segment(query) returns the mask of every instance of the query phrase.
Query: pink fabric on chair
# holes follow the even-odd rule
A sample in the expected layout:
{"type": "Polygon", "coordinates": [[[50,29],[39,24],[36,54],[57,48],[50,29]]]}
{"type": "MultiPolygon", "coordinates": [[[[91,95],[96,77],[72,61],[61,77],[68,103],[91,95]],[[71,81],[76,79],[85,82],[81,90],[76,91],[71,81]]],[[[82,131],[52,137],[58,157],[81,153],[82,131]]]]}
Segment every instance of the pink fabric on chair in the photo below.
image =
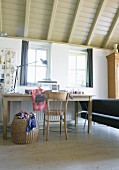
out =
{"type": "Polygon", "coordinates": [[[43,89],[39,88],[40,89],[36,89],[32,90],[32,97],[33,111],[37,111],[46,110],[47,108],[47,106],[44,94],[45,91],[43,89]]]}

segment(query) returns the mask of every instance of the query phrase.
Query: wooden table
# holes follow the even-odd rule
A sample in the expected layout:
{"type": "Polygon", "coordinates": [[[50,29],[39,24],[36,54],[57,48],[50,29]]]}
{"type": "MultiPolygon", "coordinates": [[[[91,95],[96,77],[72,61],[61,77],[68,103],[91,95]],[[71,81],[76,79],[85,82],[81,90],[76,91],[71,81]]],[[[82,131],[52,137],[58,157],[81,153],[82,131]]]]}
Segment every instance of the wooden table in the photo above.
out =
{"type": "MultiPolygon", "coordinates": [[[[16,102],[20,101],[21,102],[28,101],[32,101],[32,97],[31,94],[4,94],[2,95],[3,97],[3,138],[4,140],[7,139],[7,122],[10,118],[10,102],[13,101],[11,102],[16,102]]],[[[92,130],[92,95],[80,94],[73,94],[73,99],[70,99],[69,97],[69,101],[75,102],[75,126],[77,126],[78,122],[78,116],[77,118],[78,108],[78,102],[81,101],[88,101],[88,132],[89,134],[92,130]]]]}

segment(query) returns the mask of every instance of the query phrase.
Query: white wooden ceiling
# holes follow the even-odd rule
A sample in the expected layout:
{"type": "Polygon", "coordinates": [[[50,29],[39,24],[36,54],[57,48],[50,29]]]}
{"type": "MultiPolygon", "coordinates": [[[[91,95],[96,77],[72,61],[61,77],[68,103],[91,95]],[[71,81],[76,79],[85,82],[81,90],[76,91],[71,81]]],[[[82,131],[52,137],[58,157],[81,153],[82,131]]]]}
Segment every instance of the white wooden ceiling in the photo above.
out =
{"type": "Polygon", "coordinates": [[[27,39],[32,39],[40,41],[56,42],[73,44],[80,45],[84,45],[102,48],[107,48],[112,49],[114,44],[119,44],[119,0],[0,0],[0,26],[1,32],[7,32],[8,37],[13,37],[27,39]]]}

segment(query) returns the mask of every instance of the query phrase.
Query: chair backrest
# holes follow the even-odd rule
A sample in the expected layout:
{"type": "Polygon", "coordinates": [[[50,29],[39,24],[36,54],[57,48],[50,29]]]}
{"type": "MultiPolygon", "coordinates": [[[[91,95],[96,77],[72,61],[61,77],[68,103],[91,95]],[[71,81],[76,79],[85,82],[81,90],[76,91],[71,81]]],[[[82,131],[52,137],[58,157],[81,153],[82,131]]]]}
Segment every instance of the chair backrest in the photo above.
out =
{"type": "Polygon", "coordinates": [[[47,100],[48,112],[49,110],[49,112],[54,110],[57,111],[64,111],[66,114],[67,108],[68,99],[69,95],[68,92],[53,92],[47,91],[46,93],[45,91],[45,96],[47,100]]]}

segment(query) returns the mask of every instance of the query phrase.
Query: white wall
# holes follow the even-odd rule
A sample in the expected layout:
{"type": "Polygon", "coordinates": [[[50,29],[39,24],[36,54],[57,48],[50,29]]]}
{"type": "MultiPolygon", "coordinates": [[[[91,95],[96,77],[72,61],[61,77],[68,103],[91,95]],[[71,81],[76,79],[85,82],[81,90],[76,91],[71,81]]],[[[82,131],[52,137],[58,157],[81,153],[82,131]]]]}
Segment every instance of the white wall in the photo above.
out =
{"type": "Polygon", "coordinates": [[[94,86],[93,91],[95,95],[94,97],[97,98],[107,98],[108,96],[108,75],[107,60],[106,56],[112,52],[108,50],[94,49],[93,50],[93,64],[94,72],[93,70],[94,80],[94,86]]]}
{"type": "Polygon", "coordinates": [[[16,50],[17,54],[16,53],[17,63],[21,62],[20,61],[21,57],[21,46],[22,40],[17,39],[9,38],[0,37],[0,49],[3,48],[4,49],[5,48],[6,49],[7,48],[16,50]]]}

